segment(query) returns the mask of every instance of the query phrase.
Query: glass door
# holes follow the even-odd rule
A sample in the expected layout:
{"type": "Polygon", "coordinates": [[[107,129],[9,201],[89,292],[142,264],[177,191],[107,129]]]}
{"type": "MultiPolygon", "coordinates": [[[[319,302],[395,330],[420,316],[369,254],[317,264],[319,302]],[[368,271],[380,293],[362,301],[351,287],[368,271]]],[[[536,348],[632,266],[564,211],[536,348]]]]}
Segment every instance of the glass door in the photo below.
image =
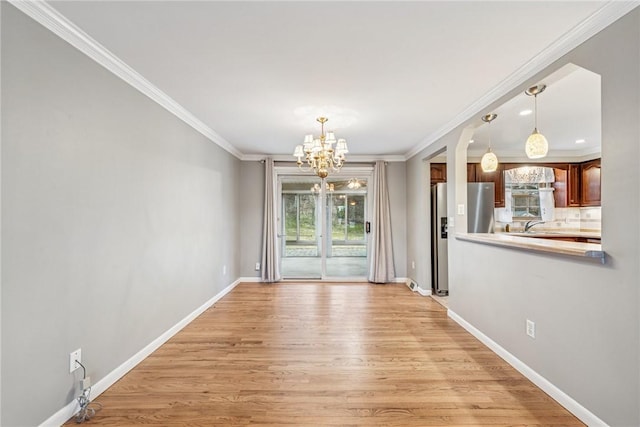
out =
{"type": "Polygon", "coordinates": [[[361,277],[367,275],[367,235],[366,231],[367,211],[367,179],[353,177],[349,179],[334,179],[329,181],[329,190],[326,199],[327,231],[325,240],[327,249],[326,254],[326,275],[332,277],[361,277]]]}
{"type": "Polygon", "coordinates": [[[284,278],[322,279],[322,255],[321,228],[320,179],[313,177],[280,177],[279,182],[281,201],[280,230],[281,246],[281,273],[284,278]]]}
{"type": "Polygon", "coordinates": [[[345,176],[327,178],[324,182],[315,176],[278,175],[280,203],[279,228],[281,272],[284,279],[320,279],[329,277],[342,277],[361,278],[366,276],[368,268],[367,259],[368,235],[366,229],[369,202],[367,177],[362,178],[345,176]]]}

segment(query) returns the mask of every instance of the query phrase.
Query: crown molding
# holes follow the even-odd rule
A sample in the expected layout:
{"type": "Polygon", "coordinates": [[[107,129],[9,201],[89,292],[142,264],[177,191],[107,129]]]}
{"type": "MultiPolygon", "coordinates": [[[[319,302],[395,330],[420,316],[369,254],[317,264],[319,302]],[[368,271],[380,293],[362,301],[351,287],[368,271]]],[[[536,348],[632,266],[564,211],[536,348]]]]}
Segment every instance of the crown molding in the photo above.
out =
{"type": "Polygon", "coordinates": [[[242,158],[242,154],[231,144],[178,103],[82,30],[44,1],[38,0],[7,0],[14,6],[73,46],[161,106],[213,142],[237,158],[242,158]]]}
{"type": "Polygon", "coordinates": [[[630,1],[619,1],[613,0],[604,5],[590,16],[570,30],[503,80],[484,95],[453,118],[440,128],[428,136],[414,148],[405,154],[406,159],[413,157],[430,145],[463,123],[475,116],[482,110],[518,86],[522,84],[575,48],[632,10],[640,5],[640,1],[636,0],[630,1]]]}
{"type": "MultiPolygon", "coordinates": [[[[347,157],[347,163],[370,163],[379,160],[390,162],[403,162],[408,159],[403,155],[382,155],[378,156],[374,155],[352,155],[347,157]]],[[[285,162],[295,162],[296,160],[292,155],[278,154],[280,155],[258,154],[244,154],[239,158],[243,161],[262,161],[268,157],[272,157],[274,161],[285,162]]]]}

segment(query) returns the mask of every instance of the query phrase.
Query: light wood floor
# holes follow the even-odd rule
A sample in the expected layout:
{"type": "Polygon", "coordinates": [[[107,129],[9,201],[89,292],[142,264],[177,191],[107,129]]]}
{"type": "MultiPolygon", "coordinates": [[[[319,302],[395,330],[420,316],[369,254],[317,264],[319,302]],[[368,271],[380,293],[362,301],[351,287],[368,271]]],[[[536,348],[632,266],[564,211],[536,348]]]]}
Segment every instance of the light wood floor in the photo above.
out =
{"type": "Polygon", "coordinates": [[[292,283],[269,285],[251,283],[240,285],[198,318],[98,398],[104,408],[87,424],[128,426],[136,424],[152,424],[166,426],[260,425],[265,426],[409,426],[584,425],[567,411],[447,317],[445,309],[429,298],[420,297],[403,285],[387,285],[323,283],[292,283]]]}

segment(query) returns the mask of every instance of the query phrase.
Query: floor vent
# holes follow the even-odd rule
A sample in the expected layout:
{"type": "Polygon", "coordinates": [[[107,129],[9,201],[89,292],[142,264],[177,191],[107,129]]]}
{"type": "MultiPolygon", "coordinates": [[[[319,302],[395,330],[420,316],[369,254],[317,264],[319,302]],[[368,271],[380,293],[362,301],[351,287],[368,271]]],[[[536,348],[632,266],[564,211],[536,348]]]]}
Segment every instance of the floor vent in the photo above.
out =
{"type": "Polygon", "coordinates": [[[406,282],[407,286],[413,291],[415,292],[417,290],[417,286],[418,287],[416,282],[412,280],[410,280],[406,282]]]}

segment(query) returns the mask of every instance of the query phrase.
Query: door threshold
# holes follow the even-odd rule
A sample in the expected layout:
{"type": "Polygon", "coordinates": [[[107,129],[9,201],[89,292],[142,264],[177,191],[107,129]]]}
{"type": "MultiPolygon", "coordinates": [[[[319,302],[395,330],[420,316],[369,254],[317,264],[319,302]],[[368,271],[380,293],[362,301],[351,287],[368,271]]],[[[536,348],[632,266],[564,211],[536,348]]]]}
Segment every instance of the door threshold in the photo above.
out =
{"type": "Polygon", "coordinates": [[[364,283],[368,283],[367,279],[363,277],[336,277],[314,278],[292,278],[284,278],[280,280],[283,282],[317,282],[315,283],[322,282],[351,282],[364,283]]]}

